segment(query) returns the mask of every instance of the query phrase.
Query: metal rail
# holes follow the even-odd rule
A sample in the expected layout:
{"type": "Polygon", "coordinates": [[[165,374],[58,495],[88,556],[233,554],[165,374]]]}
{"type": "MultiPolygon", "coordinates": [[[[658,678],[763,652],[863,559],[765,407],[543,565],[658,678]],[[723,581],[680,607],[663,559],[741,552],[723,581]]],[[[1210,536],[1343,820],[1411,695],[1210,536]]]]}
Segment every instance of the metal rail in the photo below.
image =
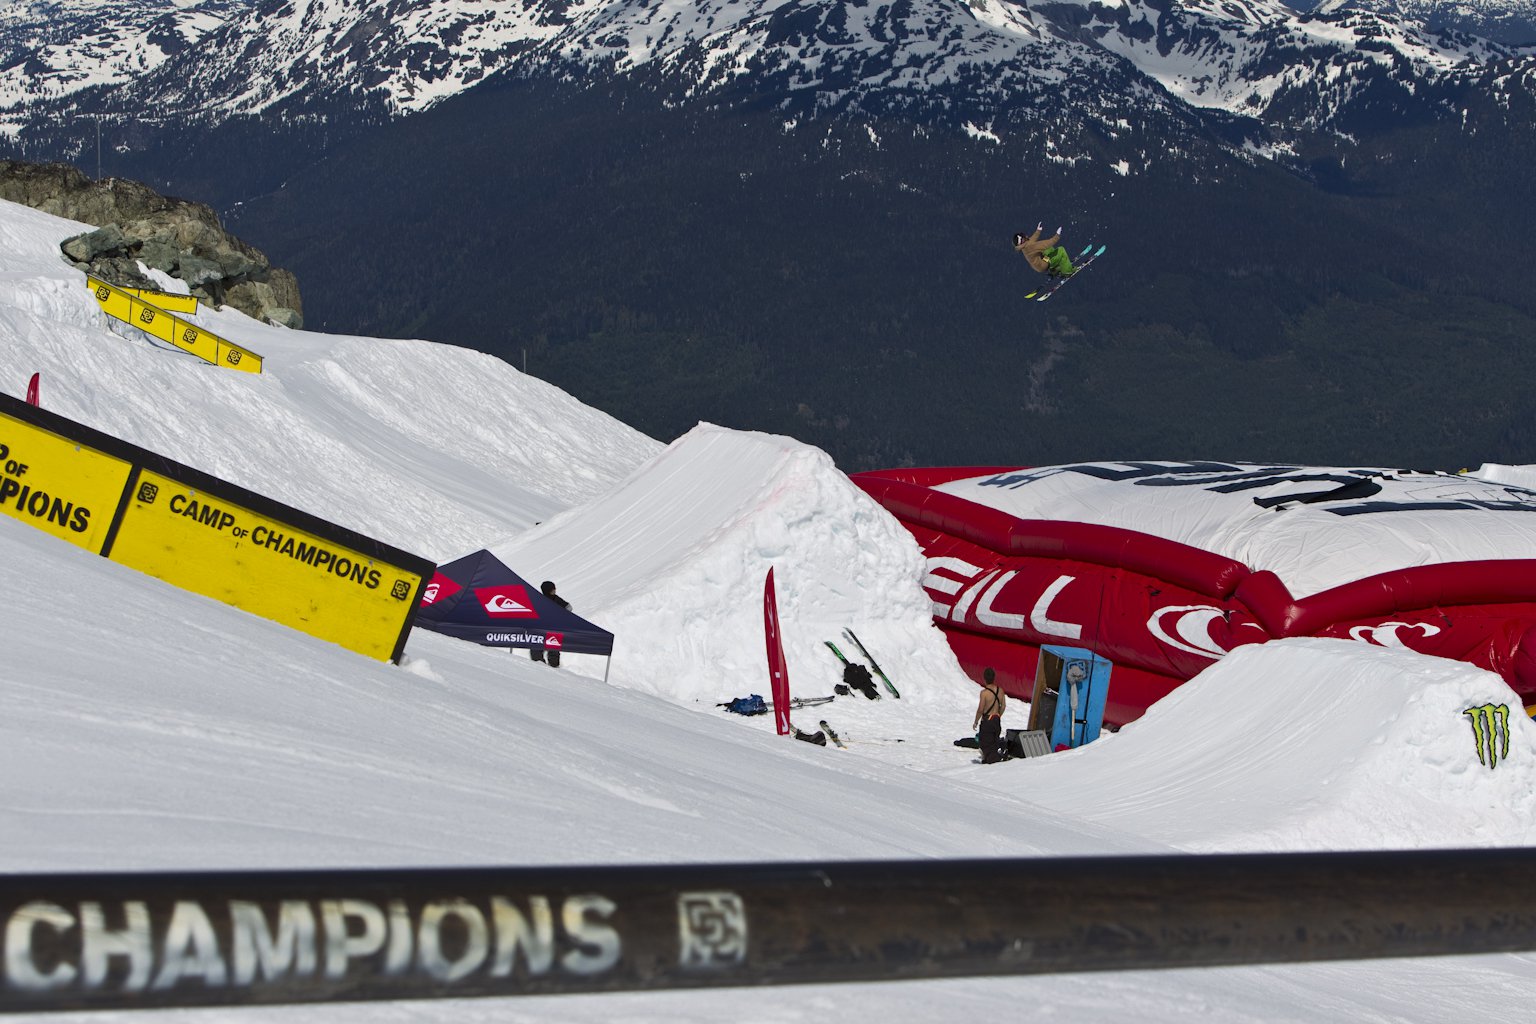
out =
{"type": "Polygon", "coordinates": [[[0,875],[0,1012],[596,992],[1188,967],[1536,950],[1536,902],[1527,896],[1536,873],[1536,849],[743,865],[50,875],[0,875]]]}

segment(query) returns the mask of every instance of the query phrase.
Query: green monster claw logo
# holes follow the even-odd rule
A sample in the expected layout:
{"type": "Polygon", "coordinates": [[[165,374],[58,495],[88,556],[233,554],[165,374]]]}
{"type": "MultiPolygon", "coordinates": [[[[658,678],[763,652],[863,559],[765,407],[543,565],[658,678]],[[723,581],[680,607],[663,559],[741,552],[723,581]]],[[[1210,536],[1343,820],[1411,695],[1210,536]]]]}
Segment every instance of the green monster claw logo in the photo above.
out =
{"type": "Polygon", "coordinates": [[[1507,759],[1509,752],[1508,720],[1509,712],[1507,704],[1495,705],[1491,703],[1466,709],[1463,714],[1469,717],[1474,735],[1479,762],[1492,770],[1496,767],[1500,757],[1507,759]]]}

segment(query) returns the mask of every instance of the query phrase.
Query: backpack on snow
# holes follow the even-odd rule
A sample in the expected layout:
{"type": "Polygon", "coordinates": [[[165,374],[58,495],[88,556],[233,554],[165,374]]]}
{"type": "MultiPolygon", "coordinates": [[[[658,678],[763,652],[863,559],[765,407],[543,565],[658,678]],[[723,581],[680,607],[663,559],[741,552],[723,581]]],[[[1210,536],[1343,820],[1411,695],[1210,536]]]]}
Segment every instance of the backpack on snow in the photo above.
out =
{"type": "Polygon", "coordinates": [[[737,698],[723,705],[730,712],[750,716],[767,713],[769,709],[762,696],[758,694],[752,694],[747,697],[737,698]]]}

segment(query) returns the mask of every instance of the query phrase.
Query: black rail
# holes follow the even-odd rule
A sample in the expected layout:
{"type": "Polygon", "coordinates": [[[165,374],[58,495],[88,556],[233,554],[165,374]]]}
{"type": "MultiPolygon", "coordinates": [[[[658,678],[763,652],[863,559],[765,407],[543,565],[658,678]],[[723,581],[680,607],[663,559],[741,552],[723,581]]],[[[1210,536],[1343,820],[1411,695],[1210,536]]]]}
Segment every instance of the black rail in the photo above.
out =
{"type": "Polygon", "coordinates": [[[237,872],[0,876],[0,1012],[597,992],[1187,967],[1536,950],[1536,849],[1395,852],[554,868],[237,872]]]}

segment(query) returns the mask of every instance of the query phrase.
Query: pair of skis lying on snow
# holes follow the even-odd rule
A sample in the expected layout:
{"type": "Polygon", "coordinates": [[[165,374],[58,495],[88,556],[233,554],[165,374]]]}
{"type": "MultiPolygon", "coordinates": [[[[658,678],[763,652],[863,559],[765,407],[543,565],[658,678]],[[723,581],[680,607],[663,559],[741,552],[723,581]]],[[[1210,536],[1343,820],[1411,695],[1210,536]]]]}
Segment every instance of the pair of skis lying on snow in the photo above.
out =
{"type": "MultiPolygon", "coordinates": [[[[900,693],[878,663],[850,628],[846,628],[842,631],[846,639],[857,647],[893,698],[900,699],[900,693]]],[[[837,732],[824,719],[819,722],[821,731],[817,733],[806,733],[791,725],[796,738],[824,746],[828,738],[839,748],[847,747],[837,732]]],[[[826,645],[845,667],[850,667],[856,663],[849,660],[833,641],[823,641],[826,645]]],[[[878,699],[879,695],[877,691],[870,691],[864,694],[872,699],[878,699]]]]}
{"type": "MultiPolygon", "coordinates": [[[[856,646],[893,697],[899,700],[900,694],[894,685],[862,643],[850,628],[844,628],[843,635],[856,646]]],[[[826,645],[846,668],[853,664],[832,641],[825,641],[826,645]]],[[[878,698],[878,693],[874,693],[873,698],[878,698]]]]}
{"type": "MultiPolygon", "coordinates": [[[[900,699],[900,693],[878,663],[850,628],[845,628],[843,632],[846,639],[856,646],[893,698],[900,699]]],[[[824,719],[819,722],[822,732],[807,733],[791,725],[795,738],[825,746],[828,738],[841,749],[847,745],[824,719]]],[[[788,704],[792,708],[809,707],[831,702],[835,697],[793,697],[788,704]]],[[[846,668],[858,663],[850,661],[832,641],[825,641],[826,645],[846,668]]],[[[872,689],[864,694],[871,699],[879,699],[879,692],[872,689]]],[[[762,708],[773,709],[772,702],[758,706],[762,708]]],[[[730,702],[716,706],[728,707],[730,702]]]]}
{"type": "Polygon", "coordinates": [[[1046,301],[1068,281],[1077,276],[1105,252],[1107,246],[1101,244],[1096,247],[1090,243],[1075,258],[1074,272],[1067,276],[1050,278],[1046,285],[1027,294],[1025,298],[1041,302],[1046,301]]]}

